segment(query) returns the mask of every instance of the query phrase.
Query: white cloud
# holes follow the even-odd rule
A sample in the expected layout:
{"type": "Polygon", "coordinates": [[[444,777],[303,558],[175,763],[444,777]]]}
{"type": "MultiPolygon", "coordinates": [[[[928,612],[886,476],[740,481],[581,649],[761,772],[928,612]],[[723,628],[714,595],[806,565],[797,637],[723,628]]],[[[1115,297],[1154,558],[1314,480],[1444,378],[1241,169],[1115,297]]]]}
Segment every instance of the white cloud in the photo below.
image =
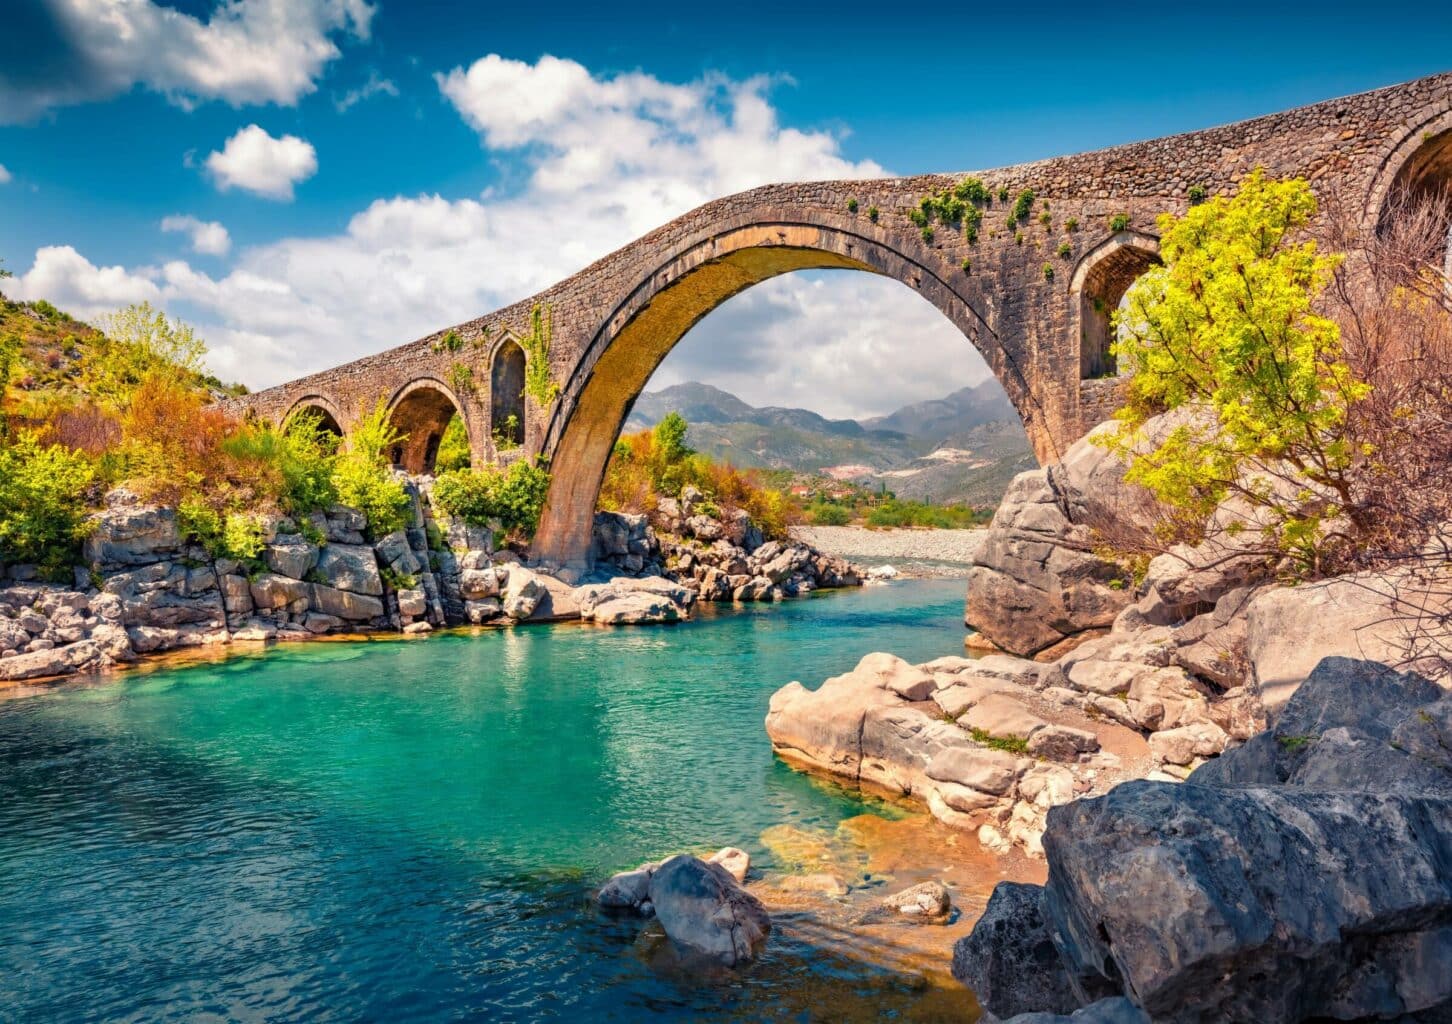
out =
{"type": "Polygon", "coordinates": [[[163,295],[147,269],[129,271],[121,266],[97,267],[70,246],[49,246],[38,249],[30,269],[6,284],[5,292],[14,300],[45,299],[82,320],[92,320],[130,304],[145,301],[158,302],[163,295]]]}
{"type": "Polygon", "coordinates": [[[294,185],[312,176],[317,170],[316,151],[312,145],[299,137],[288,134],[276,139],[256,124],[251,124],[228,139],[222,151],[214,151],[206,158],[205,165],[222,191],[235,187],[272,199],[292,200],[294,185]]]}
{"type": "Polygon", "coordinates": [[[375,95],[383,94],[395,97],[399,96],[399,89],[392,80],[381,77],[376,69],[370,69],[367,80],[359,87],[346,91],[341,97],[334,95],[334,106],[339,113],[344,113],[360,102],[375,95]]]}
{"type": "Polygon", "coordinates": [[[45,11],[31,15],[37,26],[29,55],[18,55],[0,75],[0,123],[26,121],[52,108],[106,98],[141,84],[187,109],[204,100],[222,100],[234,106],[259,103],[290,105],[314,90],[324,68],[341,54],[334,37],[367,39],[375,8],[364,0],[222,0],[206,20],[148,0],[54,0],[45,11]]]}
{"type": "Polygon", "coordinates": [[[171,215],[162,219],[160,225],[162,232],[183,232],[189,236],[193,250],[199,253],[217,255],[224,255],[230,250],[231,240],[227,229],[220,222],[205,222],[191,215],[171,215]]]}
{"type": "MultiPolygon", "coordinates": [[[[218,374],[259,388],[384,349],[525,297],[691,208],[717,196],[772,181],[867,177],[884,173],[876,162],[848,160],[834,134],[782,127],[767,97],[768,79],[735,81],[717,76],[676,85],[640,73],[599,79],[574,62],[545,57],[534,65],[488,57],[437,77],[442,92],[477,131],[493,159],[522,161],[525,180],[514,192],[465,198],[425,195],[379,198],[354,216],[340,235],[290,238],[238,253],[233,271],[216,279],[178,261],[151,273],[170,311],[195,322],[212,346],[211,365],[218,374]]],[[[938,396],[981,377],[968,342],[912,290],[862,273],[792,276],[754,288],[704,321],[661,371],[736,388],[752,402],[805,405],[842,416],[884,412],[907,400],[938,396]]]]}
{"type": "Polygon", "coordinates": [[[0,184],[8,184],[13,180],[13,176],[9,170],[2,164],[0,164],[0,184]]]}

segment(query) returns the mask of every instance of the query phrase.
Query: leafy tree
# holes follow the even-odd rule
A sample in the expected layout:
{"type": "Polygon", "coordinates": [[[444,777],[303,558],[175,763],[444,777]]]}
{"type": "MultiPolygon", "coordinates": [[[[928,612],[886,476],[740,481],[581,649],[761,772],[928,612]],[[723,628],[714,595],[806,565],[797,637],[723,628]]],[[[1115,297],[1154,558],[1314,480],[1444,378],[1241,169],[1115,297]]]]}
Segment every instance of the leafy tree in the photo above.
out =
{"type": "Polygon", "coordinates": [[[455,414],[448,423],[441,439],[436,457],[436,469],[440,474],[470,467],[472,457],[466,428],[462,417],[455,414]]]}
{"type": "Polygon", "coordinates": [[[513,463],[503,470],[493,466],[442,474],[435,483],[434,498],[445,512],[475,526],[488,526],[497,521],[505,530],[518,532],[527,537],[532,535],[537,527],[549,486],[550,476],[546,470],[522,460],[513,463]]]}
{"type": "Polygon", "coordinates": [[[107,343],[88,348],[86,364],[87,388],[95,397],[123,407],[143,381],[151,377],[166,378],[195,386],[203,380],[206,346],[190,326],[177,319],[168,319],[164,313],[143,301],[102,318],[98,325],[108,339],[107,343]]]}
{"type": "Polygon", "coordinates": [[[60,578],[75,560],[76,546],[87,532],[86,492],[92,482],[95,472],[87,457],[61,445],[42,445],[33,432],[21,432],[11,443],[0,447],[0,564],[37,563],[48,576],[60,578]]]}
{"type": "Polygon", "coordinates": [[[686,443],[688,424],[684,417],[678,412],[672,411],[659,421],[653,429],[655,450],[667,465],[681,462],[695,453],[686,443]]]}
{"type": "Polygon", "coordinates": [[[1202,528],[1215,508],[1232,495],[1254,510],[1271,547],[1314,565],[1332,519],[1354,514],[1351,474],[1359,452],[1347,437],[1348,410],[1369,392],[1348,369],[1337,324],[1316,312],[1316,303],[1341,260],[1300,235],[1317,211],[1316,199],[1305,180],[1273,181],[1256,170],[1233,197],[1215,197],[1191,208],[1183,217],[1160,217],[1162,264],[1143,275],[1128,289],[1126,306],[1115,314],[1115,356],[1130,372],[1127,404],[1118,417],[1127,428],[1103,442],[1127,458],[1129,480],[1146,486],[1177,513],[1180,527],[1202,528]],[[1146,444],[1141,427],[1154,415],[1188,406],[1205,409],[1204,417],[1189,415],[1153,447],[1146,444]]]}

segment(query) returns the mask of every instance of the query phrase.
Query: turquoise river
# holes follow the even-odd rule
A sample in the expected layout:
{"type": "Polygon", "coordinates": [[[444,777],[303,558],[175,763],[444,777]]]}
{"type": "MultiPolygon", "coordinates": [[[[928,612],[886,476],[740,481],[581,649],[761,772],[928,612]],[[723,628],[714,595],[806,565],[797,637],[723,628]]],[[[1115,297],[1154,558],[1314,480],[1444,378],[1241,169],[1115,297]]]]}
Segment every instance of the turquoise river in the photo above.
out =
{"type": "Polygon", "coordinates": [[[917,661],[962,651],[961,581],[922,581],[817,597],[776,606],[704,612],[689,624],[660,628],[535,627],[440,635],[423,641],[376,640],[290,645],[202,664],[149,669],[0,702],[0,1019],[18,1021],[795,1020],[924,1019],[921,978],[779,928],[761,961],[743,970],[704,975],[671,967],[640,922],[609,917],[592,907],[589,890],[612,872],[678,850],[740,844],[769,872],[775,855],[759,838],[772,825],[829,831],[854,814],[901,818],[904,810],[813,780],[775,760],[762,727],[770,693],[793,678],[813,685],[883,648],[917,661]]]}

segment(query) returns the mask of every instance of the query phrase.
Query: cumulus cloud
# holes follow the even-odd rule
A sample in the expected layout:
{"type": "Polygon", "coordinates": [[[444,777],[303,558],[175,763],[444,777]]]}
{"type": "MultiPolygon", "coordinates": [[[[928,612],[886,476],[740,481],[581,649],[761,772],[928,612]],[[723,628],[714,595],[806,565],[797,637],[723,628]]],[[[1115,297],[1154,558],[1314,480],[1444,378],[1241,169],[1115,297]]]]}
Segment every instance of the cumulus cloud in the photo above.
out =
{"type": "Polygon", "coordinates": [[[220,222],[205,222],[191,215],[171,215],[162,219],[160,225],[162,232],[181,232],[188,235],[194,251],[205,254],[224,255],[230,250],[231,240],[227,229],[220,222]]]}
{"type": "MultiPolygon", "coordinates": [[[[577,63],[546,56],[533,65],[492,56],[438,75],[440,91],[476,131],[491,158],[517,162],[525,173],[516,189],[469,198],[431,194],[380,198],[353,216],[343,233],[291,238],[239,252],[230,273],[214,278],[180,261],[150,272],[169,309],[197,323],[211,345],[215,372],[259,388],[395,345],[526,297],[681,213],[716,196],[774,181],[872,177],[884,173],[878,163],[848,160],[834,134],[782,126],[768,98],[771,80],[711,77],[682,85],[640,73],[599,78],[577,63]]],[[[662,368],[662,382],[693,377],[737,389],[753,402],[801,404],[842,416],[884,412],[909,399],[932,397],[977,379],[970,346],[947,321],[908,288],[861,273],[790,275],[750,290],[706,319],[662,368]]]]}
{"type": "Polygon", "coordinates": [[[13,176],[9,170],[2,164],[0,164],[0,184],[7,184],[13,180],[13,176]]]}
{"type": "Polygon", "coordinates": [[[317,173],[316,151],[312,145],[299,137],[288,134],[276,139],[254,123],[240,130],[228,139],[221,151],[214,151],[206,158],[205,165],[219,188],[224,191],[235,187],[272,199],[289,200],[293,199],[293,186],[317,173]]]}
{"type": "Polygon", "coordinates": [[[49,246],[38,249],[30,269],[6,283],[5,293],[14,300],[45,299],[81,319],[92,320],[130,304],[145,301],[158,302],[163,294],[148,269],[128,270],[121,266],[97,267],[70,246],[49,246]]]}
{"type": "Polygon", "coordinates": [[[160,93],[184,109],[210,99],[234,105],[265,103],[291,105],[314,89],[323,69],[340,55],[337,38],[368,39],[375,8],[364,0],[222,0],[204,19],[149,0],[56,0],[44,5],[25,5],[7,20],[7,30],[26,40],[28,45],[0,68],[0,124],[27,121],[53,108],[107,98],[138,85],[160,93]]]}

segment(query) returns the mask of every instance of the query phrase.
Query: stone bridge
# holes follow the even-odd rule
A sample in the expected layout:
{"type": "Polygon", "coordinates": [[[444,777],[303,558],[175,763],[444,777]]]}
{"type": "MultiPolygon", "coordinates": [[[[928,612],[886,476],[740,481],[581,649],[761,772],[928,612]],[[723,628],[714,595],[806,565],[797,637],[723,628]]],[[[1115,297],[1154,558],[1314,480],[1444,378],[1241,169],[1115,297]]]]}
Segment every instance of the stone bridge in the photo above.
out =
{"type": "Polygon", "coordinates": [[[407,344],[234,401],[233,408],[282,425],[300,410],[315,409],[343,436],[382,400],[408,439],[394,459],[412,473],[429,471],[446,424],[457,412],[466,426],[475,465],[523,455],[548,458],[553,481],[532,554],[540,561],[579,565],[588,557],[593,509],[607,459],[631,406],[662,359],[696,322],[741,290],[782,273],[813,268],[848,268],[895,278],[939,309],[983,355],[1019,412],[1039,459],[1049,461],[1113,409],[1118,391],[1109,345],[1109,316],[1131,282],[1157,259],[1156,216],[1181,211],[1199,195],[1226,192],[1257,165],[1276,177],[1301,176],[1359,206],[1370,228],[1376,225],[1386,198],[1400,188],[1439,189],[1452,180],[1452,72],[1222,127],[1072,156],[973,173],[990,191],[976,234],[937,222],[928,233],[912,217],[924,197],[957,185],[967,174],[771,185],[719,199],[683,215],[533,297],[407,344]],[[531,314],[538,306],[553,322],[547,361],[560,396],[545,407],[522,395],[531,314]],[[1031,210],[1011,225],[1011,207],[1023,191],[1032,190],[1031,210]],[[496,440],[513,430],[517,448],[496,452],[496,440]]]}

